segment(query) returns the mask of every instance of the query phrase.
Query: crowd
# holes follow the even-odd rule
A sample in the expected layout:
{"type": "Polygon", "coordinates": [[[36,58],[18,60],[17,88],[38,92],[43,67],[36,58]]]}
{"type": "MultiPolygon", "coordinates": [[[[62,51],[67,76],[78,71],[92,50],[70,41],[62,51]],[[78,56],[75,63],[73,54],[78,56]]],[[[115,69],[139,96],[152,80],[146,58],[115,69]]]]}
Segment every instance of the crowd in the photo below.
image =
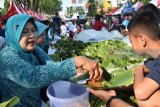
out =
{"type": "MultiPolygon", "coordinates": [[[[77,75],[77,69],[80,68],[87,70],[89,72],[91,81],[93,79],[98,81],[102,76],[103,71],[97,62],[93,60],[87,58],[83,56],[78,56],[59,62],[54,62],[47,54],[47,50],[49,47],[51,40],[55,39],[55,35],[59,37],[65,36],[69,38],[73,38],[77,34],[81,32],[86,29],[85,21],[81,21],[78,16],[76,20],[63,21],[57,12],[51,21],[35,21],[33,17],[25,14],[20,14],[10,17],[6,23],[5,27],[0,23],[0,46],[0,81],[0,96],[2,96],[1,100],[5,101],[8,100],[14,96],[18,96],[20,99],[20,103],[16,106],[26,106],[28,107],[33,106],[40,107],[42,102],[46,102],[48,99],[44,93],[46,89],[52,82],[63,79],[64,80],[69,80],[73,76],[77,75]]],[[[143,107],[156,107],[160,106],[159,100],[160,96],[160,90],[159,92],[160,82],[160,69],[159,65],[160,61],[160,49],[159,51],[160,43],[160,12],[157,7],[152,4],[148,4],[144,5],[132,16],[126,17],[121,20],[121,18],[115,17],[105,19],[101,16],[97,14],[94,18],[90,19],[90,27],[99,32],[102,28],[106,28],[109,31],[114,30],[118,30],[122,32],[127,30],[130,41],[132,45],[133,50],[139,55],[148,55],[149,57],[144,63],[139,65],[135,71],[135,79],[133,87],[134,92],[137,102],[138,106],[143,107]]],[[[131,107],[132,105],[128,104],[122,100],[116,97],[116,92],[113,90],[106,91],[102,90],[95,90],[88,88],[88,91],[101,99],[106,102],[107,107],[131,107]]]]}

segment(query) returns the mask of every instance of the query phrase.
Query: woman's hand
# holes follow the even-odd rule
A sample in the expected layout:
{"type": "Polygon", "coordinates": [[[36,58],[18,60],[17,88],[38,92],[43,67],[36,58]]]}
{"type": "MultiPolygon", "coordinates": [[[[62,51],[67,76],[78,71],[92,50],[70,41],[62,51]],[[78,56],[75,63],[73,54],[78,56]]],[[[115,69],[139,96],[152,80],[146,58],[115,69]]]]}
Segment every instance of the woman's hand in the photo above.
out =
{"type": "Polygon", "coordinates": [[[88,91],[101,99],[105,102],[107,102],[110,97],[112,96],[116,96],[116,92],[113,90],[106,91],[104,90],[94,90],[90,88],[87,88],[88,91]]]}
{"type": "Polygon", "coordinates": [[[90,76],[90,80],[95,79],[93,80],[98,80],[102,77],[103,71],[101,67],[99,66],[98,62],[82,56],[78,56],[74,58],[75,60],[75,64],[77,68],[81,68],[87,70],[89,72],[90,76]]]}

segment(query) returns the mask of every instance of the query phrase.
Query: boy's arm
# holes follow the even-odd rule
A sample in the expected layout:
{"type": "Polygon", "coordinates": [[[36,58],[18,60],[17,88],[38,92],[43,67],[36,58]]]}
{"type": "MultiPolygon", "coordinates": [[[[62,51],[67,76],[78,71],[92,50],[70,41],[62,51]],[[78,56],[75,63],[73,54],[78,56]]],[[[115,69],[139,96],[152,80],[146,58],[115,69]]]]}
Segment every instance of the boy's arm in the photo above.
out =
{"type": "MultiPolygon", "coordinates": [[[[157,82],[150,78],[144,76],[144,65],[139,65],[135,72],[135,78],[134,87],[134,91],[135,95],[138,100],[145,100],[149,98],[159,87],[159,84],[157,82]]],[[[152,70],[151,72],[153,72],[152,70]]]]}
{"type": "Polygon", "coordinates": [[[153,95],[146,100],[142,101],[141,100],[137,100],[137,102],[139,106],[140,107],[160,107],[159,99],[160,97],[160,90],[157,90],[153,95]]]}

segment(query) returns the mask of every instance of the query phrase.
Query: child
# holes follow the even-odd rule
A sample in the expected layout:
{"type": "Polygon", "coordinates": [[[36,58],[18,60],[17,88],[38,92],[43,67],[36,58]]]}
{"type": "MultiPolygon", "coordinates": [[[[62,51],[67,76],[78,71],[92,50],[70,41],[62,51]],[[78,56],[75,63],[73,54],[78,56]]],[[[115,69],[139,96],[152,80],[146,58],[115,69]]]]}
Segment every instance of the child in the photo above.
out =
{"type": "Polygon", "coordinates": [[[76,35],[81,32],[83,31],[83,29],[81,25],[79,24],[76,25],[77,31],[75,32],[75,36],[76,35]]]}
{"type": "Polygon", "coordinates": [[[61,36],[67,36],[67,31],[68,33],[67,28],[67,27],[64,21],[63,20],[61,27],[61,36]]]}
{"type": "Polygon", "coordinates": [[[160,93],[159,89],[160,81],[160,66],[159,68],[160,60],[160,56],[159,58],[160,52],[160,24],[159,26],[160,20],[156,13],[149,10],[146,11],[138,13],[131,21],[128,26],[129,35],[131,35],[129,37],[132,44],[132,47],[138,55],[149,55],[149,56],[154,59],[150,61],[146,64],[146,67],[151,71],[149,72],[144,70],[144,66],[142,65],[141,65],[136,69],[135,73],[135,77],[134,90],[137,101],[139,106],[142,106],[147,105],[144,107],[149,106],[160,106],[160,104],[158,98],[160,98],[160,93]]]}
{"type": "MultiPolygon", "coordinates": [[[[136,70],[135,73],[134,92],[139,106],[142,107],[159,107],[160,105],[159,101],[160,97],[160,89],[159,91],[160,85],[160,55],[160,22],[159,13],[154,12],[153,10],[148,9],[144,11],[139,11],[131,20],[129,23],[128,28],[129,34],[129,38],[131,42],[133,50],[139,55],[146,55],[151,56],[152,60],[147,61],[145,65],[139,65],[136,70]],[[145,70],[146,66],[149,70],[145,70]]],[[[88,89],[89,91],[102,99],[107,102],[107,105],[113,107],[129,107],[131,106],[127,104],[121,100],[112,96],[116,96],[116,95],[114,91],[110,91],[106,92],[102,90],[94,91],[96,90],[88,89]]]]}

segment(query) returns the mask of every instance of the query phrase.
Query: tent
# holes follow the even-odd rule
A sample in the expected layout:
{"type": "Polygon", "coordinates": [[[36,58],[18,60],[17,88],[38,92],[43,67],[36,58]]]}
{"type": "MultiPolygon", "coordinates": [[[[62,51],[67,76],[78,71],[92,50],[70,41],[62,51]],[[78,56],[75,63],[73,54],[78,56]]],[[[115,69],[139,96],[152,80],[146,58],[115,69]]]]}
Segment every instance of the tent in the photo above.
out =
{"type": "Polygon", "coordinates": [[[148,3],[151,3],[155,5],[156,7],[157,5],[157,0],[152,0],[148,3]]]}
{"type": "Polygon", "coordinates": [[[144,5],[142,2],[139,1],[131,7],[135,8],[135,11],[137,11],[140,7],[144,5]]]}
{"type": "Polygon", "coordinates": [[[121,14],[122,9],[123,11],[124,6],[122,6],[122,7],[118,9],[118,10],[113,13],[113,15],[116,15],[121,14]]]}
{"type": "Polygon", "coordinates": [[[108,15],[114,15],[112,14],[118,10],[119,9],[115,7],[113,10],[106,14],[106,15],[110,16],[108,15]]]}
{"type": "Polygon", "coordinates": [[[158,0],[157,3],[157,7],[160,8],[160,0],[158,0]]]}
{"type": "Polygon", "coordinates": [[[131,3],[130,0],[126,0],[128,1],[126,2],[124,7],[122,11],[120,12],[123,14],[131,13],[135,11],[135,10],[134,6],[133,8],[131,3]]]}
{"type": "Polygon", "coordinates": [[[24,6],[24,10],[19,4],[18,7],[17,7],[13,1],[10,2],[10,6],[8,10],[8,11],[4,16],[0,17],[1,20],[9,20],[7,19],[14,15],[22,13],[27,14],[28,14],[34,17],[38,20],[44,20],[44,17],[41,15],[40,15],[36,12],[30,9],[29,12],[24,6]]]}

